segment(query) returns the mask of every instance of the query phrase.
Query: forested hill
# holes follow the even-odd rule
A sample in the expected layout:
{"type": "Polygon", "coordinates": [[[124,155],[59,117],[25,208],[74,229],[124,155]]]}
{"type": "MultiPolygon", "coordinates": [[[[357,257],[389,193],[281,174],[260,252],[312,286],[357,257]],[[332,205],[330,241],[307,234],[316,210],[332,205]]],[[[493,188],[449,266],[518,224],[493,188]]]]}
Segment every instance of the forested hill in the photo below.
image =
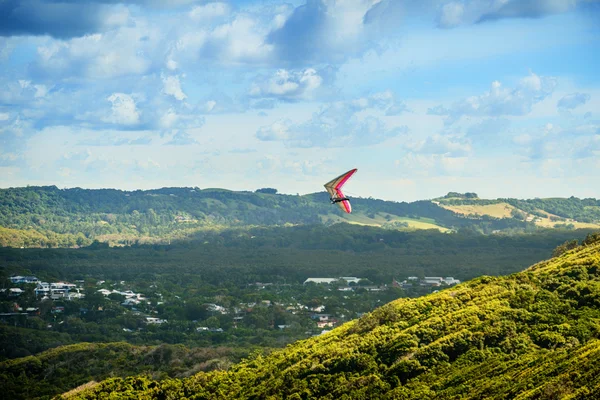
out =
{"type": "Polygon", "coordinates": [[[114,378],[68,395],[73,399],[120,398],[255,399],[262,398],[317,399],[345,398],[420,399],[449,398],[591,399],[600,397],[600,235],[588,235],[582,245],[551,260],[539,263],[522,272],[506,277],[484,277],[420,298],[397,300],[323,335],[299,342],[264,357],[252,357],[227,371],[200,373],[190,378],[153,381],[146,377],[114,378]]]}
{"type": "MultiPolygon", "coordinates": [[[[352,198],[354,212],[349,215],[331,205],[325,192],[301,196],[277,194],[275,189],[260,189],[255,192],[236,192],[222,189],[170,188],[142,191],[125,191],[109,189],[90,190],[77,188],[65,189],[49,186],[0,189],[0,245],[18,247],[72,247],[88,245],[94,240],[123,245],[135,243],[163,243],[173,240],[188,238],[200,230],[219,228],[244,228],[250,226],[271,226],[311,224],[329,224],[344,222],[394,229],[433,229],[446,230],[469,229],[483,233],[504,232],[510,233],[535,230],[538,223],[528,217],[528,212],[540,213],[540,204],[524,202],[520,210],[516,205],[501,213],[467,212],[463,209],[465,200],[448,198],[443,202],[426,200],[409,203],[360,198],[352,198]]],[[[596,206],[586,201],[572,198],[562,200],[574,205],[569,216],[578,218],[577,207],[585,212],[586,224],[577,226],[560,216],[552,215],[554,225],[565,228],[589,228],[600,227],[595,218],[596,206]]]]}

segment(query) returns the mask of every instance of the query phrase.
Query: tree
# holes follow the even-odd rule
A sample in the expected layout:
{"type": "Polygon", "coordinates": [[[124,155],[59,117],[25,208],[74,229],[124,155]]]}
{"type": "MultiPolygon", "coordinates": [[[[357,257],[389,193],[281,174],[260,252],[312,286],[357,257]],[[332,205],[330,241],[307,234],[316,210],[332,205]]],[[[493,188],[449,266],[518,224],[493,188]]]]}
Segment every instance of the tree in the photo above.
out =
{"type": "Polygon", "coordinates": [[[260,188],[255,191],[256,193],[273,194],[277,194],[278,190],[274,188],[260,188]]]}

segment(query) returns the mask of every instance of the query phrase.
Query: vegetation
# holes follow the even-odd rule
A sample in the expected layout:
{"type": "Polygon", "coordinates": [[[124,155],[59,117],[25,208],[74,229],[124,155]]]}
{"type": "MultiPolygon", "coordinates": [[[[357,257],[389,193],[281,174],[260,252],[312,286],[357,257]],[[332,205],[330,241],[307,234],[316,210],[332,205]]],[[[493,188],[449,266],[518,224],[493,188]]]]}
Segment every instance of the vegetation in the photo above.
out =
{"type": "Polygon", "coordinates": [[[251,349],[242,350],[224,347],[188,349],[182,345],[136,346],[124,343],[97,344],[81,343],[49,350],[40,354],[0,363],[0,387],[2,387],[4,398],[16,400],[21,399],[40,399],[47,398],[66,391],[92,380],[97,381],[112,377],[144,374],[154,379],[163,379],[168,377],[179,378],[190,376],[201,371],[208,371],[228,368],[233,361],[239,361],[243,356],[247,356],[251,349]]]}
{"type": "Polygon", "coordinates": [[[56,346],[84,342],[111,342],[124,341],[139,345],[173,344],[182,343],[190,347],[223,346],[247,346],[278,347],[319,332],[309,309],[294,311],[296,304],[313,307],[321,306],[340,323],[355,318],[379,305],[401,297],[413,297],[429,293],[436,288],[418,286],[392,287],[392,280],[402,281],[410,276],[452,276],[462,281],[482,275],[501,275],[520,271],[528,265],[548,257],[554,247],[577,238],[583,238],[588,231],[548,231],[534,235],[506,236],[484,236],[466,231],[449,235],[434,231],[403,232],[370,227],[340,224],[329,227],[320,225],[206,232],[195,240],[162,245],[136,245],[129,247],[112,247],[99,243],[81,249],[0,249],[0,287],[14,287],[7,278],[14,275],[34,275],[46,282],[79,281],[86,297],[69,301],[59,299],[43,301],[33,295],[34,285],[18,285],[26,292],[16,299],[6,292],[0,293],[0,313],[13,313],[16,303],[23,310],[30,308],[38,309],[35,315],[11,315],[0,317],[7,325],[0,325],[0,359],[27,356],[56,346]],[[359,286],[350,292],[338,291],[336,285],[302,285],[308,277],[336,277],[356,276],[383,290],[370,292],[359,286]],[[140,292],[146,299],[142,304],[126,306],[122,295],[102,296],[99,289],[140,292]],[[169,321],[161,326],[147,326],[145,319],[148,315],[169,321]],[[201,326],[223,328],[223,333],[195,332],[201,326]],[[224,308],[224,313],[207,310],[210,303],[224,308]],[[65,307],[60,313],[53,312],[55,307],[65,307]],[[281,331],[277,325],[290,325],[281,331]]]}
{"type": "Polygon", "coordinates": [[[525,271],[506,277],[483,277],[421,298],[396,300],[326,334],[296,343],[267,356],[255,355],[225,371],[200,373],[188,378],[156,381],[148,377],[111,378],[70,394],[70,399],[128,398],[247,399],[251,398],[326,399],[340,398],[351,399],[377,398],[404,399],[456,398],[585,399],[600,398],[600,235],[589,235],[581,246],[563,253],[560,257],[534,265],[525,271]]]}
{"type": "MultiPolygon", "coordinates": [[[[0,245],[15,247],[80,247],[90,245],[94,240],[119,245],[167,243],[192,237],[207,230],[220,230],[226,228],[245,228],[259,226],[308,225],[323,223],[329,225],[342,221],[404,230],[438,228],[442,230],[468,229],[485,234],[502,231],[508,233],[536,231],[535,224],[515,218],[484,215],[471,218],[444,208],[430,201],[394,202],[353,197],[354,213],[349,215],[330,205],[326,192],[302,196],[278,194],[275,188],[264,188],[251,192],[236,192],[222,189],[172,188],[130,192],[110,189],[92,190],[76,188],[63,190],[50,186],[0,189],[0,245]]],[[[552,201],[575,217],[593,221],[599,209],[595,200],[570,198],[552,201]]],[[[445,205],[458,202],[481,202],[474,193],[457,194],[443,199],[445,205]]],[[[526,209],[537,207],[537,203],[531,205],[523,200],[526,209]]]]}
{"type": "MultiPolygon", "coordinates": [[[[529,215],[540,218],[549,218],[551,222],[564,222],[568,220],[583,223],[600,224],[600,200],[591,198],[581,199],[572,196],[568,198],[548,198],[542,199],[538,198],[525,200],[510,198],[488,199],[479,199],[476,194],[472,193],[461,194],[461,193],[450,192],[445,196],[436,200],[443,206],[452,209],[450,206],[489,206],[501,204],[509,204],[512,208],[510,211],[514,219],[523,220],[529,215]]],[[[556,228],[565,228],[569,224],[561,224],[556,228]]]]}

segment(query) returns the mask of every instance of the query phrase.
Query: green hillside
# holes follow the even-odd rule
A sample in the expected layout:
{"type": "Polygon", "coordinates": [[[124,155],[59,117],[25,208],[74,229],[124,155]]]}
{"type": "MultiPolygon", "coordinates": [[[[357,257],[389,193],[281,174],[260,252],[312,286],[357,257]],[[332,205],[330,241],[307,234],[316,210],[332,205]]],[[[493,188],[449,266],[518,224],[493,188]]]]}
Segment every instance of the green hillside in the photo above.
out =
{"type": "Polygon", "coordinates": [[[60,347],[32,356],[0,362],[0,387],[2,387],[4,397],[15,400],[20,399],[47,398],[93,380],[101,380],[110,377],[131,375],[144,373],[155,378],[178,377],[186,377],[198,372],[226,368],[234,361],[249,353],[250,349],[246,351],[225,347],[189,349],[182,345],[136,346],[125,343],[81,343],[60,347]]]}
{"type": "Polygon", "coordinates": [[[591,198],[581,199],[573,197],[565,198],[539,198],[524,200],[512,198],[486,199],[481,199],[474,193],[463,193],[450,192],[446,196],[433,200],[440,207],[471,219],[476,219],[484,217],[493,218],[511,218],[521,221],[529,222],[539,227],[552,228],[600,228],[600,200],[591,198]]]}
{"type": "Polygon", "coordinates": [[[320,224],[328,225],[343,222],[404,230],[424,229],[455,230],[468,228],[482,233],[491,233],[495,231],[520,232],[536,229],[533,223],[513,218],[499,218],[488,216],[472,219],[428,201],[397,202],[360,198],[352,198],[353,213],[349,215],[330,203],[325,192],[301,196],[277,194],[275,190],[259,190],[255,192],[236,192],[222,189],[174,188],[128,191],[105,189],[92,190],[76,188],[65,189],[49,186],[0,189],[0,246],[23,247],[77,247],[86,246],[97,240],[115,245],[129,245],[135,243],[167,243],[173,240],[186,239],[199,232],[227,228],[244,229],[255,226],[274,226],[320,224]]]}
{"type": "Polygon", "coordinates": [[[407,399],[457,398],[582,399],[600,398],[600,234],[588,235],[581,246],[508,277],[483,277],[421,298],[397,300],[323,335],[295,343],[266,357],[256,356],[236,365],[228,371],[201,373],[189,378],[154,381],[147,377],[113,378],[70,394],[68,398],[87,399],[103,398],[274,399],[363,399],[374,398],[407,399]]]}

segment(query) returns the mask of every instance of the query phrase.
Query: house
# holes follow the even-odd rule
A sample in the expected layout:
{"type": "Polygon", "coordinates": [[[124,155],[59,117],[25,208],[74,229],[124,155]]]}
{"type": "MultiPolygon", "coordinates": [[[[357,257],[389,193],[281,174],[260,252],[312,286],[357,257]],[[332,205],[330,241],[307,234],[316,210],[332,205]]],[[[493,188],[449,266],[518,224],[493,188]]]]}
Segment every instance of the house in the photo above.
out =
{"type": "Polygon", "coordinates": [[[127,298],[120,304],[123,306],[131,306],[135,305],[140,304],[140,301],[134,298],[127,298]]]}
{"type": "Polygon", "coordinates": [[[222,314],[226,314],[228,313],[225,307],[212,303],[208,303],[207,305],[206,303],[207,309],[208,311],[213,312],[217,312],[222,314]]]}
{"type": "Polygon", "coordinates": [[[303,284],[311,283],[312,282],[318,284],[330,284],[339,280],[336,278],[307,278],[304,282],[303,284]]]}
{"type": "Polygon", "coordinates": [[[146,323],[149,324],[160,324],[167,323],[167,320],[162,319],[155,317],[146,317],[146,323]]]}
{"type": "Polygon", "coordinates": [[[33,307],[27,307],[25,311],[30,315],[39,315],[40,313],[39,308],[33,307]]]}
{"type": "Polygon", "coordinates": [[[69,283],[61,282],[47,283],[49,282],[39,282],[34,290],[36,296],[46,296],[54,300],[60,299],[64,298],[70,300],[73,298],[83,298],[83,293],[79,296],[69,296],[69,292],[73,290],[78,293],[77,285],[69,283]]]}
{"type": "Polygon", "coordinates": [[[455,285],[460,283],[461,281],[452,277],[447,277],[444,279],[444,283],[447,285],[455,285]]]}
{"type": "Polygon", "coordinates": [[[85,298],[85,294],[81,293],[78,291],[73,293],[69,293],[64,297],[68,300],[81,299],[85,298]]]}
{"type": "Polygon", "coordinates": [[[35,284],[39,282],[38,278],[34,276],[13,276],[9,278],[13,284],[35,284]]]}
{"type": "Polygon", "coordinates": [[[332,316],[331,314],[314,314],[310,316],[312,317],[310,318],[317,320],[321,322],[325,321],[329,321],[332,316]]]}
{"type": "Polygon", "coordinates": [[[422,279],[421,281],[421,285],[426,286],[426,285],[435,286],[440,286],[444,281],[445,280],[441,277],[424,277],[423,281],[422,279]]]}
{"type": "Polygon", "coordinates": [[[10,288],[8,291],[8,295],[12,297],[16,297],[21,295],[26,292],[19,288],[10,288]]]}
{"type": "Polygon", "coordinates": [[[338,321],[334,319],[330,320],[324,321],[317,321],[317,327],[320,328],[330,327],[334,327],[335,325],[338,321]]]}

